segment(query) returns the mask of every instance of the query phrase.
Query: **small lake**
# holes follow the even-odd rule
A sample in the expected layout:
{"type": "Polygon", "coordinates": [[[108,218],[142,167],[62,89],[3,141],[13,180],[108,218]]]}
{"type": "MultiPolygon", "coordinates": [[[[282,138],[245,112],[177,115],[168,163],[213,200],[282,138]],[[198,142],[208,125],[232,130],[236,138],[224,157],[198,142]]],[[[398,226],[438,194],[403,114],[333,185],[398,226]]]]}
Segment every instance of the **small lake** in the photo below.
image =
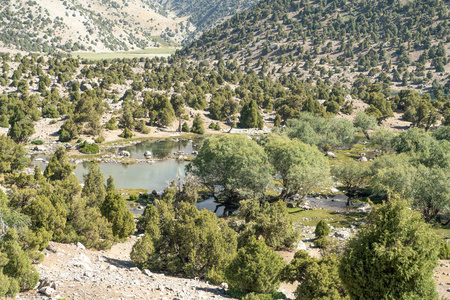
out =
{"type": "MultiPolygon", "coordinates": [[[[128,188],[154,190],[160,192],[172,181],[177,178],[177,174],[183,181],[185,174],[185,167],[188,163],[167,157],[176,153],[184,153],[190,156],[193,151],[198,151],[201,146],[201,140],[167,140],[155,142],[144,142],[131,146],[114,149],[115,154],[124,151],[128,151],[132,159],[145,159],[144,153],[148,151],[152,153],[152,157],[157,160],[151,163],[144,162],[128,165],[117,163],[100,163],[99,166],[106,180],[112,174],[116,188],[123,189],[128,188]]],[[[83,182],[83,174],[87,174],[89,170],[90,162],[86,162],[78,164],[74,172],[80,182],[83,182]]]]}
{"type": "MultiPolygon", "coordinates": [[[[174,180],[178,177],[183,180],[185,176],[185,167],[189,162],[179,161],[168,157],[178,153],[183,153],[190,156],[194,151],[199,151],[203,139],[197,139],[195,140],[168,140],[153,142],[144,142],[125,147],[111,149],[111,153],[116,154],[122,151],[128,151],[132,159],[145,159],[144,153],[148,151],[152,153],[152,158],[158,159],[152,163],[142,162],[129,165],[125,165],[118,163],[100,163],[99,166],[106,180],[112,174],[116,188],[121,189],[133,188],[134,189],[145,189],[150,192],[154,190],[161,192],[174,180]]],[[[218,217],[232,213],[224,206],[219,206],[215,203],[213,197],[204,201],[195,204],[200,210],[204,208],[211,211],[215,212],[218,217]]],[[[74,172],[80,182],[83,183],[83,175],[88,173],[91,162],[84,162],[76,165],[74,172]]],[[[41,155],[37,155],[38,161],[33,161],[33,165],[38,165],[43,171],[48,165],[40,160],[49,160],[49,158],[41,155]]],[[[133,213],[142,214],[143,210],[130,209],[133,213]]]]}

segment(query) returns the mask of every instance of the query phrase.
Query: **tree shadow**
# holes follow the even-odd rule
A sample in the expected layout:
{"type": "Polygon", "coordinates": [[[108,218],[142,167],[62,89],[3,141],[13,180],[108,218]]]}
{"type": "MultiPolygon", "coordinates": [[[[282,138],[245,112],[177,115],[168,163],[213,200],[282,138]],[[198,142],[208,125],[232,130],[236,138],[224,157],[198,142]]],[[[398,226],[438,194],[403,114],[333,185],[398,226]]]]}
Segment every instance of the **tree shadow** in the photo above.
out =
{"type": "Polygon", "coordinates": [[[223,296],[225,295],[229,295],[226,292],[226,291],[219,287],[197,287],[197,291],[198,290],[210,293],[217,295],[223,296]]]}
{"type": "Polygon", "coordinates": [[[103,258],[105,261],[106,262],[117,267],[117,268],[128,269],[129,269],[135,266],[132,261],[127,261],[123,260],[110,258],[103,256],[103,258]]]}

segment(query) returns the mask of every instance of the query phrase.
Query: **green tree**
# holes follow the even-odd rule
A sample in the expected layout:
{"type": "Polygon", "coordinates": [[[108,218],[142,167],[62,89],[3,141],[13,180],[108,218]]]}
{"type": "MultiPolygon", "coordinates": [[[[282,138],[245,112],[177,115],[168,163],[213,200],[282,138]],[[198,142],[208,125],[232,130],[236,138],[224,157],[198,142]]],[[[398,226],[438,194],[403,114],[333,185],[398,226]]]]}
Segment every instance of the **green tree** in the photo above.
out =
{"type": "Polygon", "coordinates": [[[361,130],[369,141],[370,139],[370,134],[369,136],[368,130],[373,130],[377,128],[377,121],[375,117],[367,114],[363,112],[359,112],[356,117],[353,123],[355,128],[357,128],[361,130]]]}
{"type": "Polygon", "coordinates": [[[276,173],[281,176],[283,187],[281,195],[284,199],[298,193],[305,197],[311,190],[328,182],[329,174],[329,164],[327,159],[315,146],[311,146],[296,140],[290,139],[286,136],[272,135],[261,142],[276,173]]]}
{"type": "Polygon", "coordinates": [[[186,123],[188,122],[184,122],[182,126],[182,132],[190,132],[190,129],[188,124],[186,123]]]}
{"type": "Polygon", "coordinates": [[[120,137],[125,138],[125,139],[132,138],[133,136],[133,135],[130,129],[126,128],[125,127],[123,131],[120,135],[120,137]]]}
{"type": "Polygon", "coordinates": [[[82,191],[82,196],[89,198],[89,205],[95,207],[100,207],[105,199],[106,193],[105,184],[105,180],[103,175],[98,164],[94,163],[90,165],[88,174],[84,174],[83,177],[84,181],[84,185],[82,191]]]}
{"type": "MultiPolygon", "coordinates": [[[[17,235],[14,230],[9,230],[0,240],[0,258],[2,253],[6,254],[7,261],[2,268],[0,263],[0,271],[3,271],[3,274],[15,281],[21,291],[29,290],[34,288],[38,282],[39,278],[39,274],[31,263],[27,253],[20,247],[17,235]]],[[[10,292],[19,292],[17,290],[10,292]]],[[[9,289],[11,291],[11,285],[9,289]]]]}
{"type": "Polygon", "coordinates": [[[356,237],[349,241],[347,248],[343,254],[340,266],[340,277],[347,291],[352,299],[438,299],[433,277],[433,271],[437,263],[439,248],[439,241],[437,237],[431,230],[430,226],[423,221],[420,214],[409,209],[405,201],[398,200],[386,203],[372,211],[368,218],[368,224],[359,231],[356,237]]]}
{"type": "Polygon", "coordinates": [[[72,172],[75,167],[69,163],[66,155],[66,151],[64,147],[58,147],[57,149],[51,158],[47,167],[44,172],[44,176],[53,181],[56,180],[63,180],[70,176],[72,172]]]}
{"type": "Polygon", "coordinates": [[[28,160],[24,157],[25,151],[22,146],[17,144],[9,137],[5,135],[0,135],[0,173],[7,173],[23,169],[28,160]]]}
{"type": "Polygon", "coordinates": [[[34,124],[32,120],[27,115],[23,106],[18,104],[14,107],[14,111],[9,120],[10,128],[8,132],[8,136],[10,136],[15,142],[19,143],[26,142],[30,135],[34,133],[34,124]]]}
{"type": "Polygon", "coordinates": [[[241,198],[246,197],[253,197],[256,195],[261,195],[265,190],[271,179],[271,168],[267,157],[262,147],[255,142],[242,135],[223,135],[209,138],[205,140],[196,158],[187,167],[188,172],[199,178],[200,182],[206,187],[214,198],[225,197],[227,201],[237,201],[241,198]],[[224,187],[218,196],[217,186],[224,187]]]}
{"type": "Polygon", "coordinates": [[[114,191],[112,192],[108,192],[105,199],[101,205],[101,212],[104,217],[112,224],[112,231],[114,235],[122,239],[134,233],[135,228],[133,214],[129,211],[128,211],[126,203],[119,193],[114,191]]]}
{"type": "Polygon", "coordinates": [[[253,236],[246,245],[244,248],[239,249],[237,256],[233,259],[225,271],[226,278],[231,288],[247,292],[254,292],[263,294],[267,294],[273,292],[279,287],[280,281],[280,272],[285,267],[285,263],[282,258],[282,257],[268,247],[263,240],[256,240],[253,236]]]}
{"type": "Polygon", "coordinates": [[[356,162],[352,160],[339,164],[333,166],[331,174],[339,181],[342,182],[345,187],[346,191],[346,195],[348,198],[347,202],[347,206],[351,204],[351,199],[358,195],[358,190],[363,187],[367,180],[367,168],[365,164],[356,162]]]}
{"type": "Polygon", "coordinates": [[[140,228],[146,230],[145,238],[138,240],[132,249],[131,258],[136,265],[158,272],[162,271],[172,274],[184,274],[190,277],[206,274],[207,279],[215,272],[220,272],[229,262],[235,254],[237,245],[236,233],[228,227],[225,221],[216,217],[214,213],[206,210],[199,211],[194,205],[184,202],[173,203],[172,197],[168,196],[156,201],[157,209],[151,207],[142,217],[147,221],[140,221],[140,228]]]}
{"type": "Polygon", "coordinates": [[[315,230],[315,234],[316,238],[319,238],[328,236],[330,234],[330,230],[329,226],[324,220],[320,220],[316,226],[315,230]]]}
{"type": "Polygon", "coordinates": [[[200,114],[197,114],[193,121],[193,124],[190,131],[197,134],[203,134],[205,133],[205,129],[203,123],[203,121],[200,114]]]}
{"type": "Polygon", "coordinates": [[[262,129],[264,125],[264,123],[261,115],[260,115],[258,107],[256,101],[252,100],[244,104],[244,105],[241,111],[239,121],[239,126],[243,128],[257,128],[262,129]]]}
{"type": "Polygon", "coordinates": [[[262,205],[258,199],[250,199],[241,201],[240,206],[240,215],[244,217],[246,230],[242,235],[246,239],[248,235],[261,236],[265,239],[266,244],[277,249],[281,248],[284,246],[291,247],[296,240],[298,235],[296,231],[294,230],[292,221],[288,213],[285,203],[282,201],[278,201],[274,203],[263,203],[262,205]]]}
{"type": "Polygon", "coordinates": [[[299,284],[295,292],[297,300],[306,299],[304,300],[322,299],[320,300],[348,299],[347,293],[339,277],[339,256],[332,254],[328,255],[323,258],[319,259],[311,257],[306,251],[301,250],[295,253],[294,258],[285,268],[282,272],[282,280],[293,284],[296,280],[299,284]]]}

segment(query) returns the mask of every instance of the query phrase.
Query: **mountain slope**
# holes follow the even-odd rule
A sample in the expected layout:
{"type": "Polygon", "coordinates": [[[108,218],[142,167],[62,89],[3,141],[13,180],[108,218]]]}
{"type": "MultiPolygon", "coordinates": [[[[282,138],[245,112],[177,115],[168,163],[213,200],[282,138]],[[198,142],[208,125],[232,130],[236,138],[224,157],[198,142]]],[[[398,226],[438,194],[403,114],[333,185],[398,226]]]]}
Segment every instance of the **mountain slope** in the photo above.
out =
{"type": "Polygon", "coordinates": [[[327,78],[334,80],[354,82],[363,76],[377,82],[395,86],[407,86],[418,89],[432,88],[432,81],[442,82],[447,78],[445,72],[450,70],[447,61],[450,26],[448,22],[448,2],[440,0],[430,0],[401,1],[321,0],[264,0],[250,10],[240,13],[216,28],[211,30],[178,53],[200,60],[232,59],[248,71],[252,70],[265,74],[280,74],[292,73],[298,77],[327,78]]]}
{"type": "Polygon", "coordinates": [[[78,0],[34,0],[30,1],[20,0],[1,0],[0,5],[0,42],[4,49],[15,49],[25,51],[47,52],[87,50],[92,51],[115,51],[160,46],[155,37],[163,37],[168,43],[179,43],[189,35],[188,30],[193,28],[185,18],[178,18],[164,17],[157,12],[154,4],[152,8],[141,0],[124,1],[104,0],[94,0],[90,1],[78,0]]]}
{"type": "Polygon", "coordinates": [[[207,0],[158,0],[160,4],[168,10],[176,12],[179,17],[184,17],[189,16],[189,21],[193,23],[200,32],[206,30],[210,29],[221,23],[226,19],[232,16],[237,12],[246,10],[250,8],[258,2],[258,0],[213,0],[215,1],[207,0]]]}

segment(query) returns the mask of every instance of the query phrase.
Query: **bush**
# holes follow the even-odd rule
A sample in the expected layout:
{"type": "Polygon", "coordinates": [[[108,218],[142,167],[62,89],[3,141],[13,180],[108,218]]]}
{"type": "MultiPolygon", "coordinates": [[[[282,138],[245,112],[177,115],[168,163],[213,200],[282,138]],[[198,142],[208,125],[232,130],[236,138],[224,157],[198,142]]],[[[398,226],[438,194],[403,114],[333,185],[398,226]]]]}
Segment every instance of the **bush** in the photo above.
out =
{"type": "Polygon", "coordinates": [[[99,136],[96,140],[95,138],[95,142],[99,144],[105,141],[105,140],[104,136],[99,136]]]}
{"type": "Polygon", "coordinates": [[[105,125],[105,128],[109,130],[116,130],[118,129],[117,120],[115,117],[112,117],[110,120],[109,119],[105,125]]]}
{"type": "Polygon", "coordinates": [[[34,140],[30,142],[32,143],[30,144],[37,145],[42,145],[45,143],[41,140],[34,140]]]}
{"type": "Polygon", "coordinates": [[[182,126],[182,132],[190,132],[190,130],[189,126],[185,121],[182,126]]]}
{"type": "Polygon", "coordinates": [[[439,247],[439,238],[431,231],[431,226],[425,223],[420,213],[409,208],[407,202],[394,199],[371,212],[367,218],[369,222],[358,233],[356,237],[349,241],[346,249],[342,256],[339,273],[349,295],[353,299],[439,299],[433,277],[433,273],[438,261],[439,247]]]}
{"type": "Polygon", "coordinates": [[[221,272],[235,255],[237,246],[236,232],[230,229],[224,220],[217,218],[215,214],[205,210],[199,211],[194,205],[184,202],[174,203],[171,195],[167,193],[162,201],[156,200],[156,206],[148,205],[138,224],[138,229],[145,232],[145,236],[134,245],[130,256],[133,262],[140,267],[149,269],[155,272],[165,271],[169,274],[183,274],[190,277],[204,275],[206,270],[210,271],[206,275],[213,279],[218,280],[223,276],[221,272]]]}
{"type": "Polygon", "coordinates": [[[316,238],[320,238],[328,236],[330,233],[330,229],[328,224],[323,220],[320,220],[316,226],[315,233],[316,238]]]}
{"type": "Polygon", "coordinates": [[[93,143],[90,144],[85,141],[84,141],[82,145],[81,145],[79,150],[81,153],[88,154],[95,154],[99,153],[99,148],[97,144],[93,143]]]}
{"type": "Polygon", "coordinates": [[[133,136],[132,131],[127,128],[125,128],[123,132],[120,135],[120,137],[128,139],[128,138],[132,138],[133,136]]]}
{"type": "Polygon", "coordinates": [[[272,293],[279,287],[280,281],[280,272],[285,267],[285,263],[281,256],[267,246],[263,240],[257,240],[252,236],[247,244],[247,245],[239,250],[237,256],[231,261],[230,265],[226,268],[225,273],[227,280],[231,288],[248,292],[254,292],[264,294],[272,293]]]}
{"type": "Polygon", "coordinates": [[[331,239],[326,236],[325,236],[317,238],[314,242],[315,246],[320,248],[323,249],[324,249],[331,245],[331,239]]]}
{"type": "Polygon", "coordinates": [[[439,258],[442,259],[450,259],[450,246],[447,241],[442,240],[440,244],[439,251],[439,258]]]}

